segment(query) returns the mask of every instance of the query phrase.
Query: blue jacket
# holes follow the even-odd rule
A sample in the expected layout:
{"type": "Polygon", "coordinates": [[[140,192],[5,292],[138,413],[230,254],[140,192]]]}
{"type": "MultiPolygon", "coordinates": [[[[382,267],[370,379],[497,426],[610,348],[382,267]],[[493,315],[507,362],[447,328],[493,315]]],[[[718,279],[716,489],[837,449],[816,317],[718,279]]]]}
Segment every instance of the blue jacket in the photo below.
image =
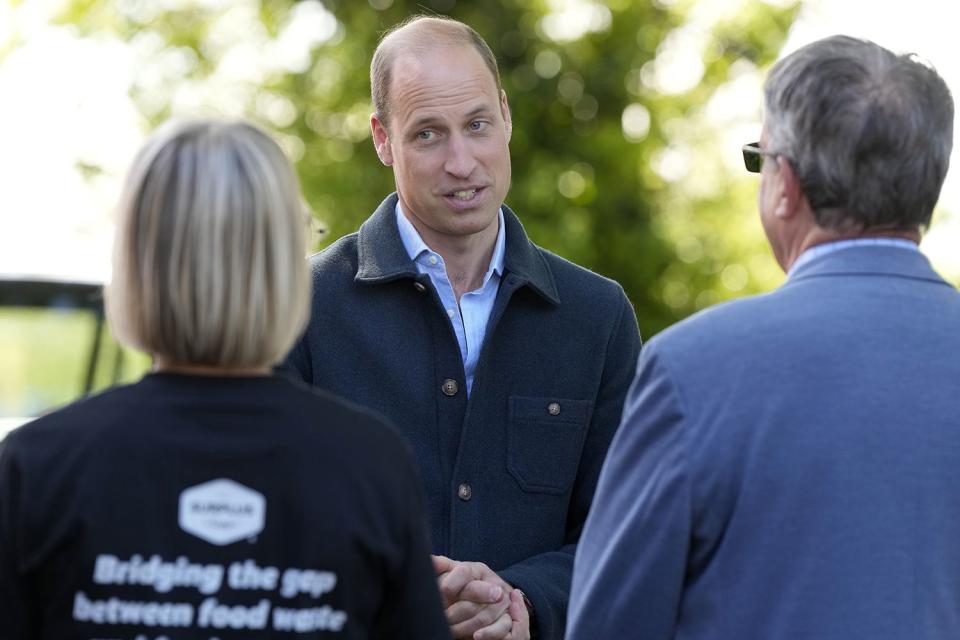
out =
{"type": "Polygon", "coordinates": [[[389,196],[355,234],[343,237],[312,259],[314,294],[311,323],[285,364],[305,380],[389,416],[414,449],[425,488],[434,552],[456,559],[485,562],[506,581],[522,589],[533,604],[541,637],[558,639],[563,637],[574,551],[592,499],[603,458],[616,429],[641,345],[634,311],[619,285],[531,244],[514,214],[505,207],[505,267],[468,402],[459,347],[448,317],[427,275],[421,275],[404,249],[395,223],[396,194],[389,196]]]}
{"type": "Polygon", "coordinates": [[[665,331],[647,345],[578,550],[567,638],[827,640],[939,640],[960,634],[960,294],[937,275],[920,253],[891,247],[855,247],[817,257],[801,267],[776,292],[715,307],[665,331]]]}

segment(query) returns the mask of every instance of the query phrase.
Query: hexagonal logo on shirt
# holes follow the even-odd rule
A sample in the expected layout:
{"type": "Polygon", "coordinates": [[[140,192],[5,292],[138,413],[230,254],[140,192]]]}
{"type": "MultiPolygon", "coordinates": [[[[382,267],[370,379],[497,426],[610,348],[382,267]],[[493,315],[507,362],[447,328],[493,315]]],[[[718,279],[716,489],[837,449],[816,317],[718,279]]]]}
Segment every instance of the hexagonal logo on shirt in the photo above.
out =
{"type": "Polygon", "coordinates": [[[179,503],[179,525],[182,530],[215,545],[221,546],[258,535],[264,528],[266,505],[266,499],[262,494],[230,479],[220,478],[189,487],[181,493],[179,503]]]}

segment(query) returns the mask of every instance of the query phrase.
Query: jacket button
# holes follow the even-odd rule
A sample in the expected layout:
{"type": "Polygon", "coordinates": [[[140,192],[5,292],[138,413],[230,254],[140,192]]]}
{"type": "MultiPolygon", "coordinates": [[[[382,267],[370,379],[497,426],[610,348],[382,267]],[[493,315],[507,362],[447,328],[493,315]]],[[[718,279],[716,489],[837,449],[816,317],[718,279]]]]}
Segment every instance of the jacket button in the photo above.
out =
{"type": "Polygon", "coordinates": [[[418,281],[413,283],[413,288],[420,293],[424,293],[426,290],[426,286],[422,283],[418,281]]]}
{"type": "Polygon", "coordinates": [[[550,415],[555,416],[560,414],[561,408],[560,404],[556,402],[553,402],[548,405],[547,410],[550,415]]]}
{"type": "Polygon", "coordinates": [[[446,379],[442,385],[442,392],[446,395],[451,397],[457,394],[458,390],[458,384],[455,380],[451,379],[446,379]]]}
{"type": "Polygon", "coordinates": [[[468,484],[464,483],[459,485],[458,489],[457,494],[460,499],[464,501],[469,501],[472,496],[472,487],[468,484]]]}

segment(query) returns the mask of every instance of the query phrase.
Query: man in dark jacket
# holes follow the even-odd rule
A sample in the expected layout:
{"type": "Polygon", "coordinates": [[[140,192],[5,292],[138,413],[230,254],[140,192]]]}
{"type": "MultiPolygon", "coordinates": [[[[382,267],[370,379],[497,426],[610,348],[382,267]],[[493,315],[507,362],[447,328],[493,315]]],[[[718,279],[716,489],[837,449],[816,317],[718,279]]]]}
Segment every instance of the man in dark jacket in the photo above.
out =
{"type": "Polygon", "coordinates": [[[440,18],[417,18],[385,36],[374,55],[370,73],[375,111],[370,120],[379,159],[394,170],[398,193],[388,196],[357,233],[344,237],[313,258],[314,298],[311,323],[286,364],[306,380],[383,413],[393,420],[414,448],[426,490],[437,573],[455,638],[563,638],[575,546],[589,509],[604,455],[615,431],[641,346],[634,313],[620,286],[531,244],[516,216],[503,204],[510,182],[510,113],[493,54],[477,33],[462,23],[440,18]]]}

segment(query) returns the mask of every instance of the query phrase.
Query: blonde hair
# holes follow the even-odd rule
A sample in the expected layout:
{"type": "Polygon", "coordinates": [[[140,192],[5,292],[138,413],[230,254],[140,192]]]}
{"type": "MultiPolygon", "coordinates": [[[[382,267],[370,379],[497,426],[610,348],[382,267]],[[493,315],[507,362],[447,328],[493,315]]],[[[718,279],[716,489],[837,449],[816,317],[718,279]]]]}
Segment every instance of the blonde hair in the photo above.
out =
{"type": "Polygon", "coordinates": [[[113,261],[113,277],[107,291],[107,316],[120,342],[178,363],[232,369],[255,367],[279,363],[306,325],[310,300],[308,265],[305,258],[307,215],[294,171],[276,142],[267,133],[248,123],[199,120],[167,123],[155,132],[141,149],[128,173],[120,203],[113,261]]]}

